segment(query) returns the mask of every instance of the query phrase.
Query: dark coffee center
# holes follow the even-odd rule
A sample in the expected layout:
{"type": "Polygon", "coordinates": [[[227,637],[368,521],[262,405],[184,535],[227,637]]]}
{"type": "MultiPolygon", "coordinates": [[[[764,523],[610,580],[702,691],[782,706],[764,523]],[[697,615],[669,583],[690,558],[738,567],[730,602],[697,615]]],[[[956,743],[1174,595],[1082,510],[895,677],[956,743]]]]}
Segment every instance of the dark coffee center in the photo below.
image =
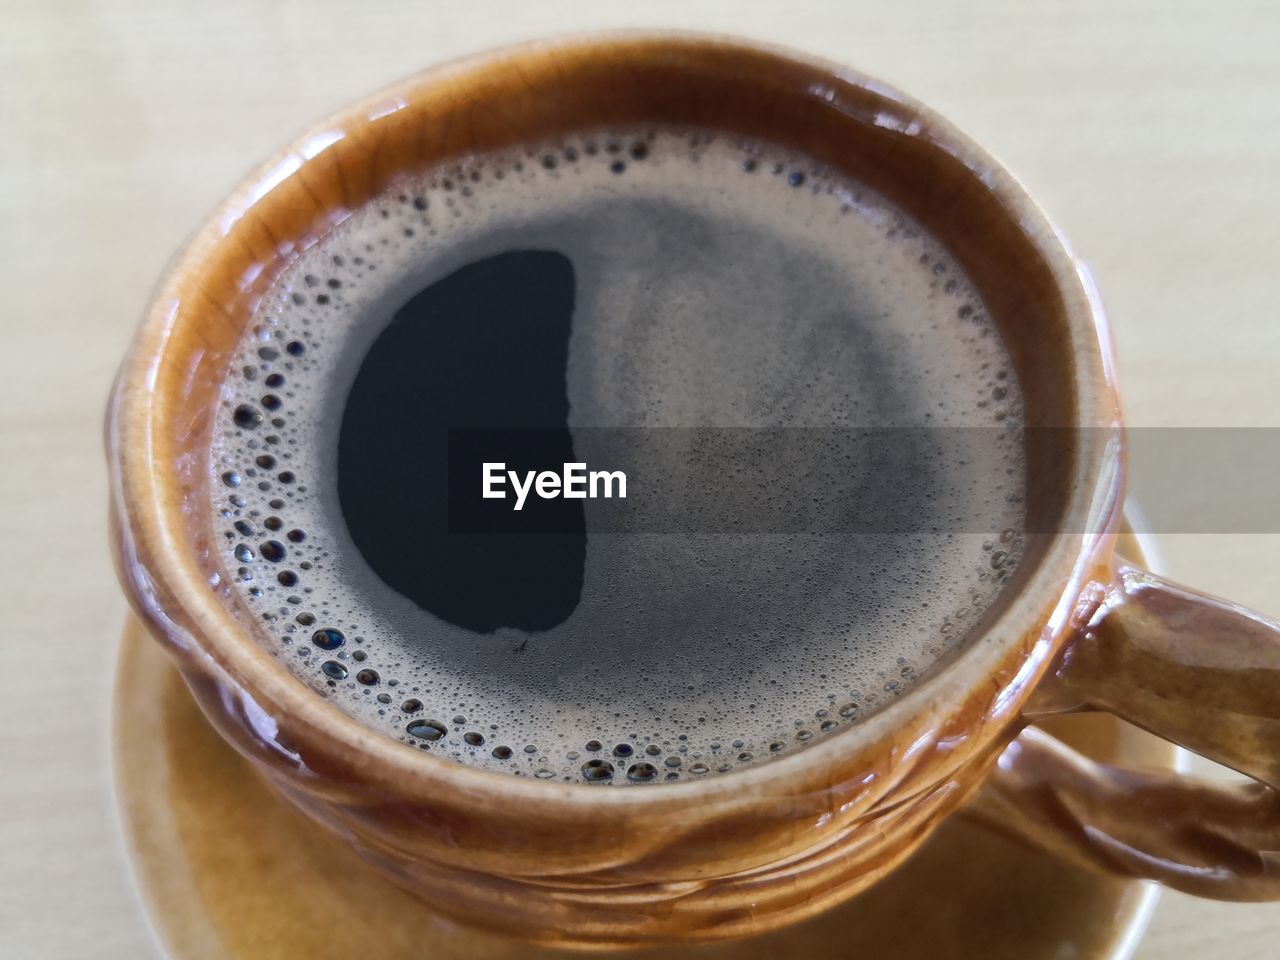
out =
{"type": "Polygon", "coordinates": [[[531,498],[520,512],[510,512],[510,532],[460,533],[451,531],[450,489],[479,484],[474,458],[450,457],[450,429],[467,428],[474,437],[492,428],[493,455],[521,473],[576,460],[567,418],[566,371],[574,302],[574,273],[570,261],[560,253],[515,250],[471,263],[411,297],[374,342],[358,371],[344,408],[338,446],[337,481],[342,514],[354,543],[373,571],[388,585],[437,618],[482,634],[506,627],[529,631],[547,630],[567,620],[581,597],[586,541],[582,500],[531,498]]]}

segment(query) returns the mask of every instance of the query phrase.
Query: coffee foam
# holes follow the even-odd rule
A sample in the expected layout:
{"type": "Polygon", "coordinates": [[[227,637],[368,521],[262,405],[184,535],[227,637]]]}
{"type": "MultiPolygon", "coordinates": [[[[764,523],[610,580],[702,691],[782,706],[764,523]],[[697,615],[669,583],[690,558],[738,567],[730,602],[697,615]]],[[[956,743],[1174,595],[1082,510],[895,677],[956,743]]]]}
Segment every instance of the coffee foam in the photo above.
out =
{"type": "Polygon", "coordinates": [[[230,587],[256,616],[262,641],[299,679],[351,716],[412,746],[471,765],[545,779],[625,784],[694,778],[732,771],[792,751],[870,715],[910,687],[960,643],[1012,573],[1021,549],[1023,451],[1008,443],[999,462],[933,464],[910,483],[921,503],[999,515],[990,533],[805,534],[590,534],[581,603],[567,621],[549,631],[478,634],[443,622],[389,589],[374,575],[349,537],[336,499],[335,450],[345,396],[371,343],[411,295],[477,259],[516,249],[550,249],[570,257],[578,283],[567,372],[571,427],[965,427],[1020,424],[1021,394],[998,332],[966,274],[936,241],[883,197],[796,154],[703,131],[597,131],[513,152],[482,156],[395,185],[302,254],[262,303],[230,369],[214,432],[212,509],[230,587]]]}

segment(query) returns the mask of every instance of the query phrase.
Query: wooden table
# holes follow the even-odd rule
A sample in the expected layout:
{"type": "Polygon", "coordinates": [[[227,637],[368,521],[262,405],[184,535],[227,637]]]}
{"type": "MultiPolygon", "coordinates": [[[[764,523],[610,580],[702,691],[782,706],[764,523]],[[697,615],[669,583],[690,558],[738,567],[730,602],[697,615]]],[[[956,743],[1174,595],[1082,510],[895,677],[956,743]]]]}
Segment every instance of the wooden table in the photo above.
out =
{"type": "MultiPolygon", "coordinates": [[[[5,695],[0,700],[0,954],[17,957],[136,958],[155,952],[130,890],[109,800],[108,706],[118,628],[124,611],[107,558],[100,420],[106,391],[130,332],[168,255],[249,166],[328,111],[407,72],[454,55],[523,38],[607,26],[676,26],[738,32],[842,59],[896,83],[951,116],[1019,174],[1092,264],[1112,314],[1130,417],[1140,425],[1280,425],[1280,267],[1280,6],[1263,2],[896,0],[892,3],[651,2],[643,4],[540,2],[429,3],[247,2],[184,4],[139,0],[4,3],[0,9],[0,273],[6,305],[0,361],[0,543],[5,695]]],[[[1146,959],[1275,957],[1280,906],[1222,906],[1167,893],[1137,954],[1146,959]]],[[[1165,536],[1166,568],[1178,578],[1280,614],[1280,535],[1165,536]]]]}

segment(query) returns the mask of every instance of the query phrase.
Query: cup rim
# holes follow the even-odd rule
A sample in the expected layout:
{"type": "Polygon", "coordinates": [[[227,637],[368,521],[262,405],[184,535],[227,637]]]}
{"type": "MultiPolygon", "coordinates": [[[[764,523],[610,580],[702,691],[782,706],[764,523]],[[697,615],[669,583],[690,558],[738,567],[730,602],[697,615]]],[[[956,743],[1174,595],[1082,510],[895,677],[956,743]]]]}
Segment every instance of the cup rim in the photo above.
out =
{"type": "Polygon", "coordinates": [[[323,733],[371,783],[399,793],[452,788],[491,803],[582,808],[581,812],[686,806],[691,798],[726,800],[792,782],[803,783],[835,761],[882,742],[904,727],[931,729],[930,720],[947,716],[1007,658],[1014,646],[1034,636],[1020,670],[995,700],[1002,712],[981,718],[983,735],[993,738],[1012,720],[1029,690],[1045,669],[1087,579],[1110,549],[1123,486],[1120,420],[1104,314],[1088,275],[1060,233],[1017,181],[990,154],[943,116],[891,85],[845,65],[769,43],[706,32],[629,30],[581,34],[500,47],[458,58],[399,80],[316,123],[245,177],[203,223],[166,269],[115,384],[108,412],[108,446],[118,562],[127,593],[151,628],[238,694],[250,713],[261,696],[286,708],[292,721],[323,733]],[[1066,499],[1063,530],[1052,534],[1035,568],[1003,602],[996,618],[945,666],[869,716],[784,756],[708,778],[617,788],[531,779],[461,764],[413,748],[364,725],[312,691],[252,637],[215,594],[207,577],[180,547],[181,505],[173,494],[168,462],[157,450],[165,410],[155,402],[155,377],[182,316],[179,289],[188,277],[199,275],[204,257],[241,215],[280,182],[294,175],[315,139],[364,125],[450,77],[553,51],[604,54],[616,46],[730,47],[797,63],[839,82],[864,88],[915,117],[931,146],[951,153],[1018,223],[1050,271],[1062,303],[1074,369],[1072,406],[1079,424],[1107,428],[1116,438],[1079,463],[1066,499]],[[144,565],[138,546],[144,541],[165,563],[144,565]],[[195,627],[189,632],[169,613],[177,605],[195,627]]]}

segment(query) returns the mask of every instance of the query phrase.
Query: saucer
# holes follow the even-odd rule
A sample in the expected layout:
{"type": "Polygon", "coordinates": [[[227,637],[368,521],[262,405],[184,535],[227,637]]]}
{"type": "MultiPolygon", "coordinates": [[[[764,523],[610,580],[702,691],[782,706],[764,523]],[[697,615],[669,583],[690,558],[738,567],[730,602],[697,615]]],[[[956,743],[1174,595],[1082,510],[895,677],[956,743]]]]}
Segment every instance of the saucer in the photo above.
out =
{"type": "MultiPolygon", "coordinates": [[[[141,899],[164,950],[173,960],[331,960],[373,955],[384,960],[565,960],[585,954],[537,947],[462,926],[435,914],[375,872],[344,845],[280,800],[206,721],[166,653],[131,616],[121,644],[114,707],[116,798],[141,899]]],[[[753,939],[684,948],[632,952],[636,960],[846,960],[851,957],[934,960],[981,957],[985,960],[1110,960],[1128,956],[1140,936],[1158,894],[1155,886],[1084,871],[999,837],[961,814],[949,818],[905,864],[868,891],[818,917],[753,939]]],[[[1060,718],[1045,728],[1096,760],[1137,767],[1174,769],[1178,750],[1103,713],[1060,718]]],[[[1145,551],[1127,528],[1119,545],[1124,556],[1141,561],[1145,551]]]]}

